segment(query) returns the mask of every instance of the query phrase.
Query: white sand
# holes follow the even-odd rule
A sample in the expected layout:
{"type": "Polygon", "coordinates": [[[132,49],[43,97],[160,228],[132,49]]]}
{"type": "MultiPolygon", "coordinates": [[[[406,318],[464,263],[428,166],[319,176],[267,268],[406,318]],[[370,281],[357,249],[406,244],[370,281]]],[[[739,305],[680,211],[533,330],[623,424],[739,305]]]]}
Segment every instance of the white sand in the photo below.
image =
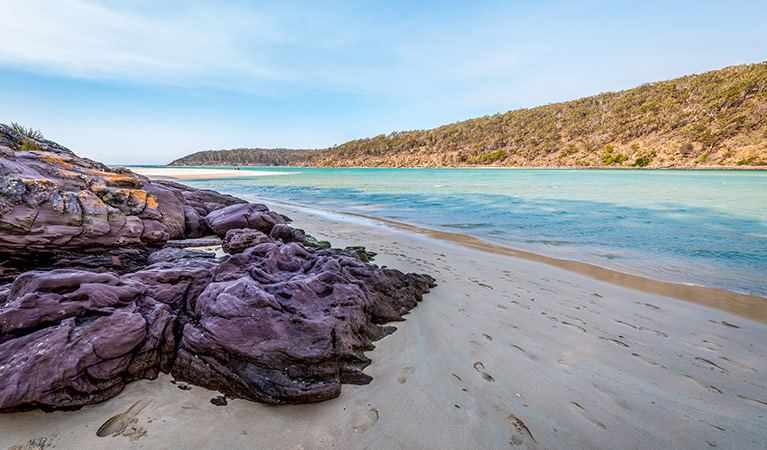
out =
{"type": "Polygon", "coordinates": [[[415,234],[363,223],[341,222],[309,212],[274,206],[316,237],[329,240],[336,246],[362,244],[379,253],[377,264],[433,274],[440,285],[398,326],[398,331],[378,342],[375,350],[368,353],[374,363],[364,371],[375,378],[368,386],[344,386],[340,398],[319,404],[276,407],[236,400],[220,408],[208,402],[216,393],[197,387],[184,392],[169,382],[169,377],[133,383],[117,398],[73,412],[0,414],[0,448],[43,437],[59,449],[104,448],[216,448],[305,449],[325,448],[420,449],[540,448],[553,449],[610,448],[643,449],[764,448],[767,441],[767,325],[699,305],[623,288],[544,264],[486,252],[415,234]],[[107,420],[146,396],[153,401],[136,415],[132,434],[98,438],[95,431],[107,420]]]}
{"type": "Polygon", "coordinates": [[[244,170],[202,168],[187,168],[164,167],[160,168],[130,168],[131,171],[150,178],[165,179],[208,179],[231,178],[242,178],[268,176],[287,175],[294,174],[298,172],[282,171],[244,170]]]}

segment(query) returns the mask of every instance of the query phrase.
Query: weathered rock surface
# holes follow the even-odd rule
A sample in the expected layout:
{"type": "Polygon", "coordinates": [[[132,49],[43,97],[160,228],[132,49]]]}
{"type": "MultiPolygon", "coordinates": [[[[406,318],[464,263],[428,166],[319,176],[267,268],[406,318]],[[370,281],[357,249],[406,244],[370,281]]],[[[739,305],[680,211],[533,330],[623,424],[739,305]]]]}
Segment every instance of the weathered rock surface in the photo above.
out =
{"type": "Polygon", "coordinates": [[[153,183],[124,169],[115,170],[80,157],[50,141],[29,140],[0,126],[0,263],[0,276],[13,281],[0,287],[0,412],[33,408],[70,409],[112,398],[133,380],[154,378],[161,372],[171,373],[178,380],[221,391],[225,396],[276,404],[322,401],[339,395],[342,383],[366,384],[371,378],[362,371],[371,361],[362,353],[373,348],[372,342],[395,330],[384,323],[403,319],[434,283],[432,277],[376,267],[366,262],[374,254],[361,247],[334,249],[285,224],[284,217],[259,204],[240,204],[238,199],[173,183],[153,183]],[[217,259],[214,254],[179,248],[212,231],[224,238],[221,246],[233,256],[217,259]],[[181,239],[176,246],[158,248],[170,238],[181,239]]]}
{"type": "Polygon", "coordinates": [[[212,282],[197,298],[190,313],[194,319],[185,325],[172,373],[176,378],[224,392],[231,396],[269,403],[296,403],[329,399],[340,394],[341,383],[365,384],[371,379],[361,371],[371,362],[362,352],[373,348],[371,342],[394,330],[377,325],[392,320],[402,320],[402,316],[416,305],[433,280],[426,276],[402,273],[388,269],[375,269],[359,260],[341,255],[319,256],[296,242],[280,246],[273,243],[262,243],[230,258],[215,269],[212,282]]]}
{"type": "Polygon", "coordinates": [[[122,276],[65,269],[27,272],[0,289],[0,350],[0,411],[30,408],[71,408],[104,400],[118,394],[128,381],[154,377],[160,372],[171,372],[176,379],[220,391],[232,397],[270,403],[299,403],[325,400],[339,395],[342,383],[366,384],[371,378],[361,371],[370,361],[362,352],[373,348],[372,342],[394,330],[379,324],[398,319],[414,307],[433,282],[431,277],[375,268],[355,258],[343,255],[320,256],[298,243],[279,245],[267,242],[252,247],[220,264],[201,252],[169,248],[149,256],[158,262],[140,271],[122,276]]]}
{"type": "Polygon", "coordinates": [[[172,331],[175,319],[170,307],[148,296],[146,287],[139,283],[122,281],[114,274],[100,274],[62,269],[48,272],[29,272],[17,278],[13,284],[0,290],[0,300],[4,305],[0,310],[0,378],[3,382],[0,392],[0,409],[47,408],[71,408],[102,401],[118,394],[129,381],[156,376],[160,370],[168,371],[174,354],[175,342],[172,331]]]}
{"type": "Polygon", "coordinates": [[[212,212],[205,217],[206,224],[220,237],[224,238],[229,230],[246,228],[253,229],[269,234],[276,224],[286,224],[282,216],[270,210],[263,204],[252,204],[238,204],[219,209],[212,212]]]}
{"type": "Polygon", "coordinates": [[[69,150],[50,141],[32,139],[0,125],[0,272],[14,269],[14,257],[21,253],[35,259],[54,260],[65,252],[98,253],[118,248],[160,246],[170,239],[196,238],[211,233],[204,218],[209,212],[245,201],[210,191],[197,190],[176,183],[151,181],[126,169],[114,169],[97,162],[77,156],[69,150]]]}
{"type": "Polygon", "coordinates": [[[273,243],[274,241],[267,235],[260,231],[252,229],[230,229],[226,234],[221,244],[224,251],[230,254],[240,253],[249,248],[262,243],[273,243]]]}

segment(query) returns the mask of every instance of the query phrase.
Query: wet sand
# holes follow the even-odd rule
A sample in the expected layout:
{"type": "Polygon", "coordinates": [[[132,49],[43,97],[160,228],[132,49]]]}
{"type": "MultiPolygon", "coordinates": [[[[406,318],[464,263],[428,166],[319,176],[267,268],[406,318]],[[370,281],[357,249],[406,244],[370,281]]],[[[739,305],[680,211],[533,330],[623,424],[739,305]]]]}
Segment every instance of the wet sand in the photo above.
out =
{"type": "MultiPolygon", "coordinates": [[[[0,415],[0,448],[25,444],[39,438],[59,449],[92,448],[257,448],[296,449],[333,448],[405,448],[434,449],[473,448],[625,448],[763,448],[767,434],[767,325],[724,310],[618,285],[543,262],[419,233],[359,217],[340,221],[332,215],[275,204],[274,209],[295,219],[294,225],[338,246],[361,245],[379,253],[374,262],[404,270],[431,273],[440,283],[398,327],[398,331],[376,343],[377,348],[368,354],[374,362],[364,371],[375,378],[368,386],[344,386],[340,398],[318,404],[274,407],[231,399],[226,406],[216,406],[209,401],[220,394],[197,387],[182,391],[168,376],[133,383],[117,398],[73,412],[43,413],[39,411],[0,415]]],[[[765,311],[756,302],[754,318],[765,311]]]]}

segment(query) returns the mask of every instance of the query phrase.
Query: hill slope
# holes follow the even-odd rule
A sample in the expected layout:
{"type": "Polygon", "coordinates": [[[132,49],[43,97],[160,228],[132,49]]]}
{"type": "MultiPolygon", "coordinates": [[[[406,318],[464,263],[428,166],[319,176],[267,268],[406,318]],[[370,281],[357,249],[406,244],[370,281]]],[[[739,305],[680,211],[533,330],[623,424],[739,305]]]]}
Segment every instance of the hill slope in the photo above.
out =
{"type": "MultiPolygon", "coordinates": [[[[572,101],[513,111],[451,124],[434,129],[402,132],[351,141],[332,148],[316,151],[271,151],[258,157],[253,165],[284,165],[427,167],[477,166],[518,167],[742,167],[767,165],[767,62],[744,65],[644,85],[624,91],[605,93],[572,101]]],[[[202,152],[174,161],[173,165],[221,164],[244,160],[243,154],[256,154],[265,150],[216,151],[216,159],[202,159],[194,156],[211,152],[202,152]]]]}
{"type": "Polygon", "coordinates": [[[311,150],[271,149],[254,148],[252,149],[217,150],[200,151],[173,161],[170,165],[179,166],[263,166],[286,165],[300,165],[312,157],[317,151],[311,150]]]}

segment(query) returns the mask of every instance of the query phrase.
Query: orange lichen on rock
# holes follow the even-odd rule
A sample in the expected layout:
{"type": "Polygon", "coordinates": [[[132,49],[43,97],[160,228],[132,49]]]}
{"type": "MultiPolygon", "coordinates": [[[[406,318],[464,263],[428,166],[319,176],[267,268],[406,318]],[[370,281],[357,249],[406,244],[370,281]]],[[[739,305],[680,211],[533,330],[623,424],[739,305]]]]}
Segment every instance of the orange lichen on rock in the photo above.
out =
{"type": "Polygon", "coordinates": [[[156,208],[159,206],[154,197],[150,195],[146,198],[146,203],[149,208],[156,208]]]}
{"type": "Polygon", "coordinates": [[[58,186],[54,181],[47,179],[27,179],[25,178],[21,180],[27,185],[37,188],[54,188],[58,186]]]}
{"type": "Polygon", "coordinates": [[[97,208],[106,210],[107,206],[105,203],[94,194],[92,192],[83,190],[77,194],[78,198],[83,206],[90,206],[94,208],[97,208]]]}
{"type": "Polygon", "coordinates": [[[128,205],[141,207],[142,209],[147,203],[147,197],[148,195],[146,191],[141,189],[132,189],[120,188],[113,191],[115,196],[119,199],[123,199],[128,205]]]}
{"type": "Polygon", "coordinates": [[[50,152],[40,152],[39,154],[42,159],[49,164],[53,165],[57,164],[67,169],[72,169],[72,164],[65,162],[62,158],[55,154],[50,152]]]}
{"type": "Polygon", "coordinates": [[[104,172],[97,170],[87,169],[83,171],[92,176],[102,178],[109,185],[123,186],[140,187],[140,180],[135,176],[124,174],[104,172]]]}

